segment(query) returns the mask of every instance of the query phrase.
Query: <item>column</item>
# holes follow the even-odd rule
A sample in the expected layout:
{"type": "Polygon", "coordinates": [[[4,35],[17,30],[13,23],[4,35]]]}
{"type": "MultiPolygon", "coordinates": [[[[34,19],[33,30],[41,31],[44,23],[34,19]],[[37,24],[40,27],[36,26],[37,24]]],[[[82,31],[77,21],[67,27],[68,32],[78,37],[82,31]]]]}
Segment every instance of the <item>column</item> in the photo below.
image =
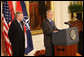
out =
{"type": "Polygon", "coordinates": [[[69,26],[65,24],[64,23],[64,22],[68,22],[70,19],[68,11],[69,13],[68,8],[68,7],[70,3],[69,1],[56,1],[54,2],[55,14],[55,24],[58,29],[65,29],[69,28],[69,26]]]}

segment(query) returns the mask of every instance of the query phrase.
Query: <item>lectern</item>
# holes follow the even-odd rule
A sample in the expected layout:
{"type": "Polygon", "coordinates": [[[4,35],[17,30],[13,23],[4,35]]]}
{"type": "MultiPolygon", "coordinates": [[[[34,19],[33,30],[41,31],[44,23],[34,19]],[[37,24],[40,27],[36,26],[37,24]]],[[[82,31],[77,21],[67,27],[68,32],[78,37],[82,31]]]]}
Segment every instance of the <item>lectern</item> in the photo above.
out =
{"type": "Polygon", "coordinates": [[[58,32],[52,34],[52,42],[54,46],[54,50],[55,56],[76,56],[76,55],[78,48],[77,46],[79,41],[78,31],[76,27],[72,27],[74,28],[64,29],[58,32]]]}

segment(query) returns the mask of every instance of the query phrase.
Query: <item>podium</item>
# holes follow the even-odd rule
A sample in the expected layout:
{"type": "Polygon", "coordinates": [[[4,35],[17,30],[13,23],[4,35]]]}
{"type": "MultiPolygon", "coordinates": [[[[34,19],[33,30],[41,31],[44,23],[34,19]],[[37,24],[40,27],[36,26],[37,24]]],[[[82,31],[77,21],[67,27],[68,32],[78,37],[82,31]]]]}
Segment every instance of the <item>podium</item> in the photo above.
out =
{"type": "Polygon", "coordinates": [[[72,27],[74,28],[65,29],[58,32],[52,34],[52,42],[54,46],[54,50],[55,56],[76,56],[77,50],[78,52],[78,47],[77,47],[79,40],[78,31],[76,27],[72,27]]]}

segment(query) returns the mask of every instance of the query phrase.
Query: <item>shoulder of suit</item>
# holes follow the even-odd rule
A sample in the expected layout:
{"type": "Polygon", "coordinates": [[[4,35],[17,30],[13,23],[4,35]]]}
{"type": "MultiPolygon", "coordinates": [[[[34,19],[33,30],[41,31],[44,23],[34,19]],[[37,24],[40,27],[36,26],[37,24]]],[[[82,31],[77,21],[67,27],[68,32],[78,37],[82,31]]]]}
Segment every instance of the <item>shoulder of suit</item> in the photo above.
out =
{"type": "Polygon", "coordinates": [[[16,24],[17,22],[17,20],[12,20],[12,23],[10,24],[16,24]]]}
{"type": "Polygon", "coordinates": [[[17,22],[17,20],[13,20],[12,22],[17,22]]]}
{"type": "Polygon", "coordinates": [[[48,19],[46,19],[41,23],[44,24],[45,24],[49,22],[48,19]]]}
{"type": "Polygon", "coordinates": [[[44,23],[47,21],[47,20],[46,19],[41,22],[44,23]]]}
{"type": "Polygon", "coordinates": [[[45,19],[44,22],[48,21],[48,19],[45,19]]]}

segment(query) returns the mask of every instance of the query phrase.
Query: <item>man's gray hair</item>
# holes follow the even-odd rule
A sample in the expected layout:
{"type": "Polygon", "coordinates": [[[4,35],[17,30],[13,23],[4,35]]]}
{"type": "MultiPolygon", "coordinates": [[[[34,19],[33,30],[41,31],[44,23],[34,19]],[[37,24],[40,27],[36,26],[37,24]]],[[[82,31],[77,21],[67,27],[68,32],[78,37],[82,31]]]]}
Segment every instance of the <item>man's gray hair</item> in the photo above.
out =
{"type": "Polygon", "coordinates": [[[49,10],[46,11],[46,17],[49,12],[53,12],[53,11],[49,9],[49,10]]]}
{"type": "Polygon", "coordinates": [[[18,14],[23,14],[23,13],[19,11],[20,12],[16,12],[15,16],[17,19],[18,14]]]}

